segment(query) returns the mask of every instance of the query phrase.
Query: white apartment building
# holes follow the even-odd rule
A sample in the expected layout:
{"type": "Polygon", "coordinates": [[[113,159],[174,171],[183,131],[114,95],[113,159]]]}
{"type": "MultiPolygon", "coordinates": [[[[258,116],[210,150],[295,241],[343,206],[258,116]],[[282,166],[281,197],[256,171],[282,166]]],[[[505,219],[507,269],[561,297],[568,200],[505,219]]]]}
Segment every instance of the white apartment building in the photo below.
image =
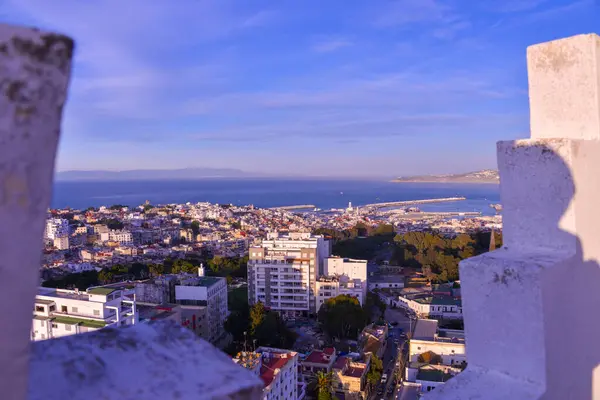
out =
{"type": "Polygon", "coordinates": [[[366,298],[368,288],[367,279],[367,261],[336,257],[329,257],[325,259],[323,273],[318,279],[316,285],[317,300],[316,307],[317,312],[323,304],[330,298],[340,295],[348,295],[357,298],[362,306],[366,298]]]}
{"type": "Polygon", "coordinates": [[[298,353],[292,351],[267,347],[260,347],[254,352],[241,352],[233,360],[236,364],[240,365],[256,374],[264,382],[264,386],[262,400],[301,400],[305,398],[306,385],[302,376],[298,372],[299,361],[298,353]]]}
{"type": "Polygon", "coordinates": [[[251,247],[249,251],[248,274],[248,291],[249,301],[251,305],[261,301],[266,307],[290,317],[315,313],[317,309],[316,303],[316,281],[323,271],[325,259],[330,256],[330,244],[320,235],[312,235],[308,233],[290,233],[284,236],[280,236],[276,233],[272,233],[262,242],[260,247],[251,247]]]}
{"type": "Polygon", "coordinates": [[[367,260],[361,260],[337,257],[329,257],[325,259],[325,266],[323,274],[328,276],[345,275],[352,279],[358,279],[364,282],[367,282],[367,260]]]}
{"type": "Polygon", "coordinates": [[[90,288],[85,291],[59,289],[40,287],[36,296],[33,316],[31,338],[35,341],[93,331],[107,327],[135,324],[138,320],[135,297],[132,291],[123,290],[107,287],[98,287],[90,288]]]}
{"type": "Polygon", "coordinates": [[[205,328],[206,339],[211,342],[215,343],[225,334],[224,325],[226,319],[228,315],[227,300],[227,284],[225,278],[217,277],[209,277],[203,276],[203,268],[199,268],[199,276],[189,275],[178,275],[178,282],[175,286],[175,303],[185,306],[206,306],[204,317],[206,319],[202,323],[205,328]]]}
{"type": "MultiPolygon", "coordinates": [[[[124,230],[110,230],[108,233],[108,241],[118,242],[121,245],[129,245],[133,244],[133,239],[132,234],[130,231],[124,230]]],[[[102,239],[102,235],[101,233],[101,237],[102,239]]]]}
{"type": "Polygon", "coordinates": [[[53,246],[58,250],[68,250],[69,248],[69,236],[65,235],[63,236],[56,236],[53,241],[53,246]]]}
{"type": "Polygon", "coordinates": [[[339,276],[323,276],[319,277],[316,283],[317,302],[316,307],[316,311],[318,312],[321,306],[329,299],[341,295],[347,295],[357,298],[360,304],[363,305],[367,294],[367,283],[358,279],[351,279],[345,275],[339,276]]]}
{"type": "Polygon", "coordinates": [[[68,236],[69,232],[69,227],[68,220],[60,218],[51,218],[46,221],[45,233],[44,236],[47,240],[55,241],[53,240],[57,237],[64,236],[68,236]]]}

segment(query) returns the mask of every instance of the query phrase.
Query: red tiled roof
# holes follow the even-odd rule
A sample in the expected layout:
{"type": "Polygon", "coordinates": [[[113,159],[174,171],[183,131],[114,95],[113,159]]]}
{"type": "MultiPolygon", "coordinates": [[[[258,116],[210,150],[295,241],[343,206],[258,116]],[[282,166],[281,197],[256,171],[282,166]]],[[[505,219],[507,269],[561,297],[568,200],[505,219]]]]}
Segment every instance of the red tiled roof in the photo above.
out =
{"type": "Polygon", "coordinates": [[[329,359],[335,352],[335,348],[326,348],[323,350],[313,350],[307,357],[304,362],[322,364],[329,364],[330,360],[329,359]]]}
{"type": "Polygon", "coordinates": [[[280,369],[284,367],[292,358],[289,356],[285,358],[279,357],[270,357],[268,360],[263,356],[262,365],[260,371],[261,378],[265,385],[265,387],[269,386],[272,382],[274,378],[276,369],[280,369]]]}

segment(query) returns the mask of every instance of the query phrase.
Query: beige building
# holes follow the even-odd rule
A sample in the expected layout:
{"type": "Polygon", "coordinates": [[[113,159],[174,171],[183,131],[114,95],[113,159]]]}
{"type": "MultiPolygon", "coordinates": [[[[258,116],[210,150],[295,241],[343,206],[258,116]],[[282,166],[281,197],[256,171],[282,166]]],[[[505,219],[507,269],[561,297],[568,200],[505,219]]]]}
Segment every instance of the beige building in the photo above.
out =
{"type": "Polygon", "coordinates": [[[248,289],[249,303],[253,304],[259,301],[269,308],[290,317],[315,313],[317,309],[317,301],[316,282],[324,267],[324,259],[330,255],[330,244],[320,235],[312,235],[308,233],[291,233],[282,237],[275,233],[271,233],[262,243],[260,247],[251,247],[249,251],[248,274],[248,289]]]}

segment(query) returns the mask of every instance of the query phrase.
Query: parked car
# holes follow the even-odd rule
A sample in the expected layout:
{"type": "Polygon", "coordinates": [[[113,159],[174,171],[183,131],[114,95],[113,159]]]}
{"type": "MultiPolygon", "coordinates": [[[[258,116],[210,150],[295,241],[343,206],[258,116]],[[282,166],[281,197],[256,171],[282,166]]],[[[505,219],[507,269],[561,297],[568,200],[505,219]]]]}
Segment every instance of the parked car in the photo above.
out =
{"type": "Polygon", "coordinates": [[[385,384],[387,381],[388,377],[386,373],[384,373],[383,375],[382,373],[381,382],[383,384],[385,384]]]}
{"type": "Polygon", "coordinates": [[[397,326],[398,324],[398,322],[396,321],[394,321],[390,324],[393,326],[397,326]]]}

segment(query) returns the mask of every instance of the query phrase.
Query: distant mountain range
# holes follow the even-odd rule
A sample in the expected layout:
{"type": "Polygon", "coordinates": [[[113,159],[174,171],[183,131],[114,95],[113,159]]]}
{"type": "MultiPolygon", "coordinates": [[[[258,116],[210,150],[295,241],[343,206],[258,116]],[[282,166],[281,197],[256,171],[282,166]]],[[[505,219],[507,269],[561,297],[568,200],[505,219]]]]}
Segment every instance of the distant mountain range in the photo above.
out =
{"type": "Polygon", "coordinates": [[[430,183],[499,183],[499,176],[497,170],[482,170],[480,171],[472,172],[461,174],[433,175],[402,177],[396,178],[391,182],[405,183],[410,182],[417,183],[415,182],[430,183]]]}
{"type": "Polygon", "coordinates": [[[237,169],[219,168],[183,168],[185,169],[162,170],[130,170],[118,171],[96,170],[82,170],[60,171],[55,174],[55,179],[61,181],[80,181],[91,180],[104,181],[127,180],[179,180],[206,178],[228,178],[257,177],[262,175],[249,173],[237,169]]]}

